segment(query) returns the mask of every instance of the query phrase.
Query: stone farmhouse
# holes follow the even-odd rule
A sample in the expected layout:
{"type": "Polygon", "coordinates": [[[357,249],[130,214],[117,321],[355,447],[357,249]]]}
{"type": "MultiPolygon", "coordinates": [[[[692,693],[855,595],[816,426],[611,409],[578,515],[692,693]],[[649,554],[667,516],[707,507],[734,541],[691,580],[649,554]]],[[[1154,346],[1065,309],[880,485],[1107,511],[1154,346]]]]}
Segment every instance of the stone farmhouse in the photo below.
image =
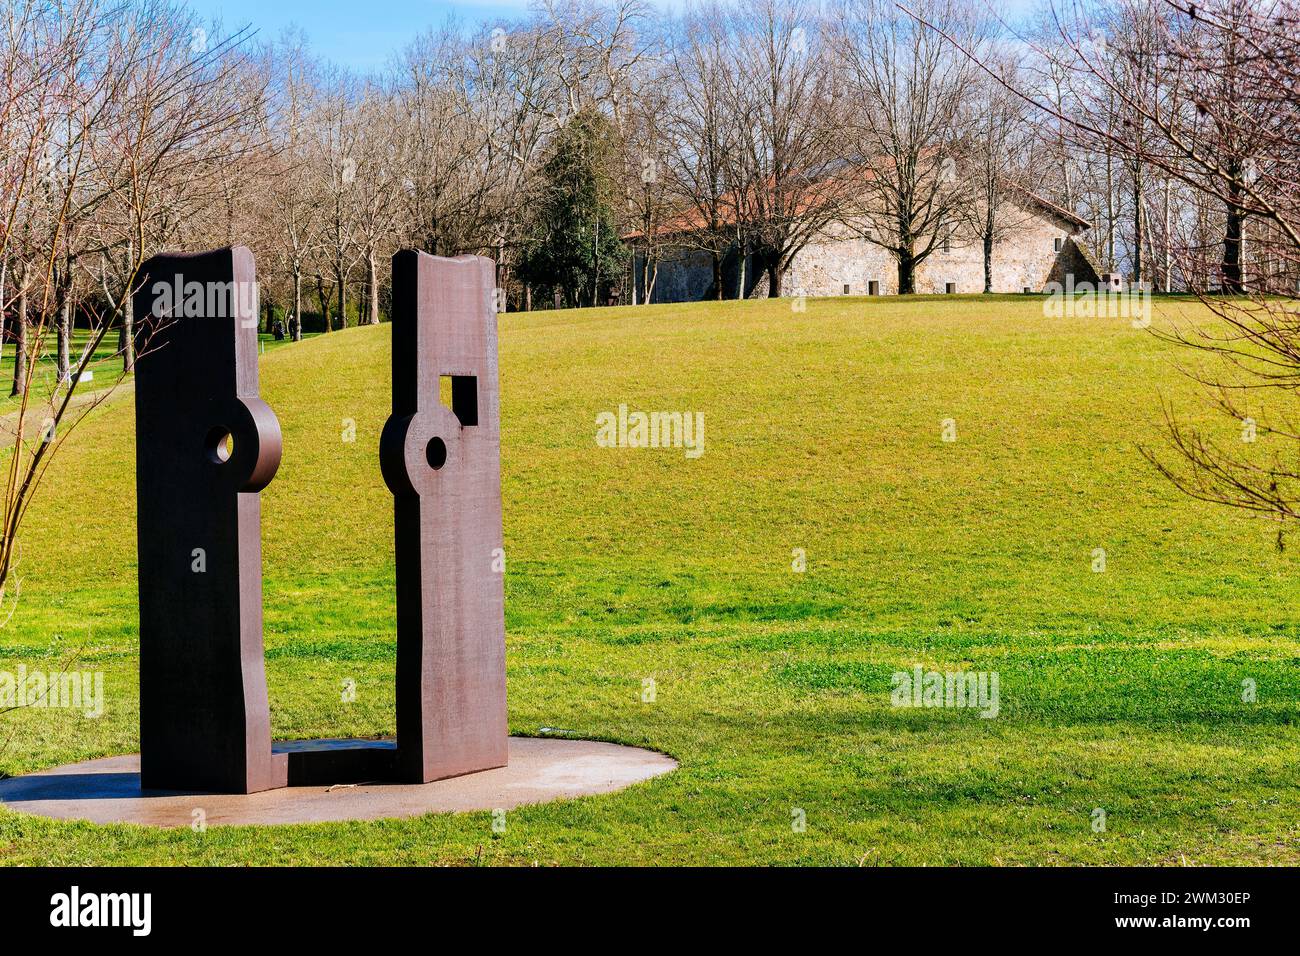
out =
{"type": "MultiPolygon", "coordinates": [[[[1052,282],[1064,284],[1069,274],[1076,285],[1086,282],[1097,288],[1100,280],[1099,269],[1079,237],[1090,225],[1085,220],[1027,191],[1012,190],[1001,220],[1009,224],[1008,237],[994,244],[992,259],[992,291],[1006,293],[1041,292],[1052,282]]],[[[831,222],[797,254],[783,282],[782,293],[789,296],[890,295],[897,293],[897,265],[885,250],[861,237],[868,226],[864,219],[831,222]]],[[[677,217],[657,230],[658,271],[651,288],[650,303],[667,303],[716,298],[711,255],[690,243],[689,217],[677,217]]],[[[916,270],[915,287],[918,293],[978,293],[984,290],[983,246],[978,238],[954,229],[916,270]]],[[[746,298],[766,297],[769,279],[750,254],[743,267],[737,245],[727,250],[722,266],[724,298],[737,298],[743,274],[746,298]]],[[[634,248],[635,302],[646,302],[643,264],[645,251],[641,233],[626,236],[634,248]]]]}

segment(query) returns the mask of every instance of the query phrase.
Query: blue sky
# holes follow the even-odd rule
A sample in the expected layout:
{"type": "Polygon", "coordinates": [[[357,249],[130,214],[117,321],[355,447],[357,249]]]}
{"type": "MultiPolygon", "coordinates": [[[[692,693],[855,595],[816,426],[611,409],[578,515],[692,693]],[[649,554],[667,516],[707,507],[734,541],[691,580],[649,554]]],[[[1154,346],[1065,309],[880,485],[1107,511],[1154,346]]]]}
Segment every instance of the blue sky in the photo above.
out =
{"type": "MultiPolygon", "coordinates": [[[[228,29],[250,25],[259,31],[259,39],[274,40],[286,26],[295,25],[305,30],[314,51],[341,66],[361,72],[381,68],[416,35],[452,16],[467,24],[525,15],[529,0],[327,0],[188,0],[188,5],[205,20],[218,19],[228,29]]],[[[1000,13],[1009,16],[1027,10],[1036,0],[984,0],[1000,13]]],[[[667,6],[681,6],[681,0],[667,0],[667,6]]]]}
{"type": "Polygon", "coordinates": [[[304,29],[315,52],[340,65],[363,72],[384,66],[391,54],[400,50],[415,36],[431,26],[441,24],[451,13],[465,23],[516,17],[526,13],[527,0],[365,0],[346,2],[337,0],[188,0],[188,5],[205,20],[217,18],[227,29],[249,25],[259,30],[259,39],[275,39],[286,26],[295,25],[304,29]]]}

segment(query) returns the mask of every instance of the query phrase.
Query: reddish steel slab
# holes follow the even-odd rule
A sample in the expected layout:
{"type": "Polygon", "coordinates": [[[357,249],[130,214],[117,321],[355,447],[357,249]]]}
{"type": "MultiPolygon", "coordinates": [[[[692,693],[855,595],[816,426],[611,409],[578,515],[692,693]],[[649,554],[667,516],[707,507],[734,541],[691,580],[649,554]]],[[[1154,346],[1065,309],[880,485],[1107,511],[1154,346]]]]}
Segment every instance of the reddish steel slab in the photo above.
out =
{"type": "Polygon", "coordinates": [[[381,438],[381,468],[395,500],[397,655],[396,719],[398,780],[421,782],[504,766],[507,760],[506,688],[496,320],[494,264],[487,258],[467,256],[446,260],[406,249],[393,257],[393,409],[381,438]],[[451,409],[440,401],[440,378],[451,377],[451,409]]]}

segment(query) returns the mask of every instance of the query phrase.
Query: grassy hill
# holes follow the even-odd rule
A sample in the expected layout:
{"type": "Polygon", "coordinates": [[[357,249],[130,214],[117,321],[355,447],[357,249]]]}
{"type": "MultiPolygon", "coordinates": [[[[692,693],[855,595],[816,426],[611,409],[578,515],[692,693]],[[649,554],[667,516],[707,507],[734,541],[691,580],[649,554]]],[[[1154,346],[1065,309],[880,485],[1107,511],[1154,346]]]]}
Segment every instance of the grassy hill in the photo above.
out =
{"type": "MultiPolygon", "coordinates": [[[[678,772],[612,796],[512,811],[505,834],[492,834],[489,813],[346,825],[172,832],[53,823],[0,810],[0,861],[12,863],[816,863],[820,864],[1299,863],[1300,606],[1296,556],[1273,547],[1277,525],[1183,499],[1139,456],[1139,444],[1159,444],[1159,397],[1195,412],[1173,351],[1123,319],[1044,318],[1039,298],[814,299],[798,314],[788,300],[511,314],[500,321],[510,727],[518,735],[549,727],[664,750],[682,761],[678,772]],[[998,672],[1000,713],[890,707],[890,676],[916,666],[998,672]],[[618,407],[705,413],[705,453],[597,447],[595,417],[618,407]],[[942,420],[956,421],[957,442],[941,441],[942,420]],[[1246,679],[1257,682],[1258,702],[1242,702],[1246,679]],[[643,679],[654,678],[655,701],[642,702],[643,679]],[[792,571],[795,548],[806,553],[807,571],[792,571]],[[1106,571],[1093,572],[1096,548],[1106,550],[1106,571]],[[794,811],[806,813],[806,833],[792,830],[794,811]]],[[[276,738],[393,732],[392,504],[378,472],[377,443],[389,402],[389,327],[325,335],[263,356],[262,390],[285,429],[285,461],[263,498],[267,666],[276,738]],[[343,680],[357,681],[357,701],[341,702],[343,680]]],[[[20,611],[0,636],[0,670],[51,668],[80,648],[79,667],[105,671],[108,711],[99,719],[48,709],[0,717],[0,770],[12,774],[137,748],[133,416],[127,397],[86,421],[65,451],[25,530],[20,611]]]]}

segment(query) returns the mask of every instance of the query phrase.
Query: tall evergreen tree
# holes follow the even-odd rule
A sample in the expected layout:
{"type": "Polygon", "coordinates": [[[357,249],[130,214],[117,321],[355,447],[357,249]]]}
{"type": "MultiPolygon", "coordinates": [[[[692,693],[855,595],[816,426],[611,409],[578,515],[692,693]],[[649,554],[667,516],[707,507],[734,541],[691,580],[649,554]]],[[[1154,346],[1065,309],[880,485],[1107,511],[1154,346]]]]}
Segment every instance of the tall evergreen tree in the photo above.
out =
{"type": "Polygon", "coordinates": [[[616,133],[610,121],[594,109],[579,111],[557,135],[542,171],[541,187],[528,230],[528,240],[519,267],[519,277],[544,297],[559,291],[569,305],[598,305],[602,291],[621,282],[629,252],[622,241],[614,206],[616,191],[613,175],[618,154],[616,133]]]}

